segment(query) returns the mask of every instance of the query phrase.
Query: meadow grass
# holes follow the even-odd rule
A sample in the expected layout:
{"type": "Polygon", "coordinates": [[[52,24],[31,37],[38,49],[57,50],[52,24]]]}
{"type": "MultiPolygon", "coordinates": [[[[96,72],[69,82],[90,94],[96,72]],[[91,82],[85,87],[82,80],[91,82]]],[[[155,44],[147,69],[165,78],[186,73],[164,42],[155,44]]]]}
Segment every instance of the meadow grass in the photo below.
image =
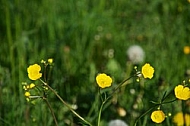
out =
{"type": "MultiPolygon", "coordinates": [[[[158,101],[163,95],[165,91],[169,92],[177,85],[188,79],[190,75],[185,74],[190,67],[189,62],[190,55],[183,54],[183,47],[186,45],[190,46],[189,37],[190,26],[189,22],[190,16],[190,5],[187,0],[181,1],[158,0],[150,1],[148,0],[144,1],[136,0],[132,1],[124,0],[113,0],[109,1],[103,0],[55,0],[44,0],[40,1],[36,0],[31,1],[21,0],[1,0],[0,31],[0,125],[5,126],[36,126],[34,125],[50,126],[54,125],[53,119],[45,103],[40,99],[36,100],[34,105],[25,100],[24,93],[22,86],[22,81],[32,82],[28,79],[26,69],[30,64],[39,63],[43,59],[54,58],[54,64],[51,76],[49,81],[51,86],[60,94],[64,100],[71,104],[78,106],[77,112],[95,125],[98,114],[99,106],[95,105],[100,103],[97,93],[98,89],[95,81],[95,77],[98,73],[105,72],[114,78],[114,84],[117,84],[126,78],[132,73],[131,68],[126,64],[128,60],[126,53],[127,48],[134,44],[140,45],[144,50],[146,54],[144,62],[150,63],[155,69],[155,75],[153,79],[145,82],[141,85],[134,80],[113,97],[113,102],[109,102],[103,111],[101,121],[102,125],[106,125],[112,119],[120,118],[132,126],[136,118],[152,106],[151,101],[158,101]],[[127,112],[126,116],[122,117],[118,114],[118,108],[122,108],[127,112]],[[114,51],[113,57],[109,57],[110,51],[114,51]],[[135,90],[134,94],[130,93],[131,89],[135,90]],[[139,97],[142,100],[138,101],[139,97]]],[[[60,126],[73,125],[81,125],[79,120],[64,106],[59,101],[51,92],[48,96],[60,126]]],[[[162,107],[166,113],[170,113],[174,114],[181,110],[179,101],[162,107]]],[[[138,126],[155,125],[150,119],[150,112],[140,120],[138,126]]],[[[172,117],[168,117],[160,126],[173,126],[172,117]]],[[[188,105],[187,112],[190,112],[188,105]]],[[[137,66],[141,68],[142,64],[137,66]]]]}

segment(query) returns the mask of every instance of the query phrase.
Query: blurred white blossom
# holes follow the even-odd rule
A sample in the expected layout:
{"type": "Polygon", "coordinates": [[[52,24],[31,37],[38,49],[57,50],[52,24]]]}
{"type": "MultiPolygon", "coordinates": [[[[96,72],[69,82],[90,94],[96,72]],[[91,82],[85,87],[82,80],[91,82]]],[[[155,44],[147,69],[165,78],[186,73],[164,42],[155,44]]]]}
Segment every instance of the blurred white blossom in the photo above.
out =
{"type": "Polygon", "coordinates": [[[109,126],[128,126],[124,121],[117,119],[115,120],[111,120],[108,125],[109,126]]]}
{"type": "Polygon", "coordinates": [[[130,61],[134,64],[138,64],[144,61],[145,54],[143,49],[138,45],[133,45],[129,47],[126,53],[127,53],[127,55],[130,61]]]}

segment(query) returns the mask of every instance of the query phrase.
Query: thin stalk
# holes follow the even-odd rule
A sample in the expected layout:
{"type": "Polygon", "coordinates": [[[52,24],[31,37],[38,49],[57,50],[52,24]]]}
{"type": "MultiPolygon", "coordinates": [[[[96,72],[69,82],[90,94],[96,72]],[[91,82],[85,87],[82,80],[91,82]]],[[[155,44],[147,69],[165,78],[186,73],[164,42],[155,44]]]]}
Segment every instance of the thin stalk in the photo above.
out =
{"type": "MultiPolygon", "coordinates": [[[[132,78],[133,77],[138,75],[133,75],[135,76],[132,76],[128,78],[119,84],[110,95],[106,98],[105,99],[102,103],[100,107],[99,113],[98,116],[98,121],[97,126],[100,126],[101,115],[104,104],[108,101],[119,88],[126,82],[132,78]]],[[[99,89],[99,94],[101,94],[100,90],[99,89]]],[[[103,99],[102,96],[101,99],[103,99]]]]}
{"type": "Polygon", "coordinates": [[[102,102],[99,112],[98,117],[98,121],[97,126],[100,126],[101,115],[104,104],[108,101],[109,98],[107,98],[102,102]]]}
{"type": "Polygon", "coordinates": [[[71,106],[66,103],[57,92],[46,83],[42,80],[41,80],[44,84],[46,86],[54,93],[65,106],[76,116],[84,122],[90,126],[91,126],[93,125],[78,114],[78,113],[73,110],[71,106]]]}
{"type": "Polygon", "coordinates": [[[105,100],[104,102],[102,102],[99,112],[98,117],[98,121],[97,126],[100,126],[101,115],[103,106],[105,104],[105,100]]]}
{"type": "Polygon", "coordinates": [[[116,91],[124,84],[129,80],[132,78],[137,76],[139,74],[136,74],[126,79],[117,86],[114,90],[107,98],[107,99],[111,98],[116,91]]]}
{"type": "Polygon", "coordinates": [[[48,98],[43,97],[43,101],[44,99],[46,103],[47,104],[49,109],[50,109],[52,115],[56,126],[58,126],[57,120],[54,113],[52,108],[48,100],[46,99],[48,98]]]}
{"type": "Polygon", "coordinates": [[[176,99],[169,101],[163,102],[160,104],[166,104],[171,103],[177,100],[177,98],[176,99]]]}
{"type": "Polygon", "coordinates": [[[134,126],[136,126],[138,122],[140,119],[141,118],[144,116],[153,109],[157,106],[159,105],[156,105],[152,107],[146,111],[146,112],[139,116],[135,122],[134,126]]]}

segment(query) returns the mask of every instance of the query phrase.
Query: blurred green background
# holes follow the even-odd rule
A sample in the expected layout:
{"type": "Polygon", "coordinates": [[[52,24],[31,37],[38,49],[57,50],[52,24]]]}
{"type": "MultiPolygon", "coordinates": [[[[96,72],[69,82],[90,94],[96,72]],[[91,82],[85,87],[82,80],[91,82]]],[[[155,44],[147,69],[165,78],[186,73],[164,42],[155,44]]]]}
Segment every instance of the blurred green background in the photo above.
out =
{"type": "MultiPolygon", "coordinates": [[[[143,87],[139,85],[136,81],[133,81],[114,97],[112,101],[103,112],[102,119],[102,126],[106,125],[111,119],[122,119],[131,126],[137,117],[148,109],[152,105],[149,101],[158,101],[165,91],[171,91],[173,87],[189,77],[186,72],[190,67],[189,61],[190,55],[185,55],[183,49],[186,45],[190,46],[190,3],[186,0],[107,0],[10,0],[1,0],[0,3],[0,92],[0,126],[52,126],[54,124],[51,114],[46,105],[42,100],[36,100],[35,105],[28,103],[25,99],[22,87],[22,81],[32,82],[28,79],[26,69],[30,64],[39,63],[43,59],[54,58],[54,63],[53,72],[50,81],[50,85],[69,103],[77,106],[77,111],[85,118],[95,124],[98,112],[98,107],[93,101],[97,102],[97,86],[95,80],[95,76],[99,73],[104,72],[110,75],[114,80],[114,84],[117,84],[130,75],[132,71],[128,68],[126,51],[130,46],[135,44],[141,46],[145,52],[146,56],[143,63],[137,65],[139,70],[145,62],[149,62],[155,69],[155,77],[151,80],[145,81],[143,87]],[[126,115],[121,117],[119,110],[125,111],[126,115]]],[[[60,126],[81,125],[79,120],[65,107],[61,104],[55,96],[50,94],[50,102],[53,107],[60,126]]],[[[165,112],[173,114],[181,110],[179,101],[162,107],[165,112]]],[[[150,119],[150,113],[139,121],[140,126],[155,125],[150,119]]],[[[160,126],[173,126],[172,117],[168,117],[160,126]]]]}

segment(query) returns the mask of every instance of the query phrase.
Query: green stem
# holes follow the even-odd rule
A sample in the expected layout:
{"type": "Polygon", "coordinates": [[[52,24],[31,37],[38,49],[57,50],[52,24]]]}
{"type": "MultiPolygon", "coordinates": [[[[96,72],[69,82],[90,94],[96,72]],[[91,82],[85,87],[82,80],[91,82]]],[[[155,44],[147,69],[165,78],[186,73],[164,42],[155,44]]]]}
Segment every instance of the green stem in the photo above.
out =
{"type": "Polygon", "coordinates": [[[59,99],[72,113],[84,122],[90,126],[91,126],[93,125],[78,114],[78,113],[73,110],[71,106],[66,103],[61,97],[62,96],[58,95],[58,93],[46,83],[42,80],[41,79],[39,80],[43,82],[42,83],[50,89],[59,99]]]}
{"type": "Polygon", "coordinates": [[[114,90],[107,98],[107,99],[111,98],[116,91],[124,84],[129,80],[132,78],[137,76],[139,74],[136,74],[126,79],[117,86],[114,90]]]}
{"type": "Polygon", "coordinates": [[[105,99],[102,103],[100,107],[100,109],[98,115],[98,122],[97,126],[100,126],[101,115],[104,104],[109,100],[109,97],[105,99]]]}
{"type": "MultiPolygon", "coordinates": [[[[137,76],[138,75],[133,75],[135,76],[132,76],[126,79],[118,85],[110,95],[106,98],[105,99],[104,101],[102,100],[103,101],[100,107],[100,109],[98,115],[98,122],[97,126],[100,126],[101,115],[104,104],[108,101],[119,88],[125,83],[133,77],[137,76]]],[[[99,89],[99,94],[101,95],[101,93],[99,89]]],[[[103,99],[102,96],[99,96],[102,98],[100,99],[103,99]]]]}
{"type": "Polygon", "coordinates": [[[157,106],[158,106],[160,105],[156,105],[152,107],[146,111],[146,112],[139,116],[135,122],[134,126],[136,126],[139,120],[149,112],[157,106]]]}
{"type": "Polygon", "coordinates": [[[172,90],[166,95],[165,96],[166,92],[165,93],[161,100],[161,102],[162,102],[170,96],[173,92],[173,90],[172,90]]]}
{"type": "Polygon", "coordinates": [[[177,100],[177,97],[176,99],[169,101],[160,103],[162,104],[166,104],[171,103],[177,100]]]}
{"type": "MultiPolygon", "coordinates": [[[[186,108],[185,110],[186,106],[185,108],[185,102],[183,100],[181,101],[182,107],[183,119],[184,122],[186,122],[185,120],[186,108]]],[[[187,124],[186,123],[186,125],[187,125],[187,124]]]]}
{"type": "Polygon", "coordinates": [[[58,126],[58,125],[55,115],[49,102],[47,99],[48,98],[43,97],[42,99],[45,100],[46,104],[47,104],[49,109],[50,109],[52,115],[56,126],[58,126]]]}
{"type": "Polygon", "coordinates": [[[102,102],[99,112],[98,117],[98,121],[97,126],[100,126],[101,115],[103,106],[105,104],[105,100],[104,102],[102,102]]]}

